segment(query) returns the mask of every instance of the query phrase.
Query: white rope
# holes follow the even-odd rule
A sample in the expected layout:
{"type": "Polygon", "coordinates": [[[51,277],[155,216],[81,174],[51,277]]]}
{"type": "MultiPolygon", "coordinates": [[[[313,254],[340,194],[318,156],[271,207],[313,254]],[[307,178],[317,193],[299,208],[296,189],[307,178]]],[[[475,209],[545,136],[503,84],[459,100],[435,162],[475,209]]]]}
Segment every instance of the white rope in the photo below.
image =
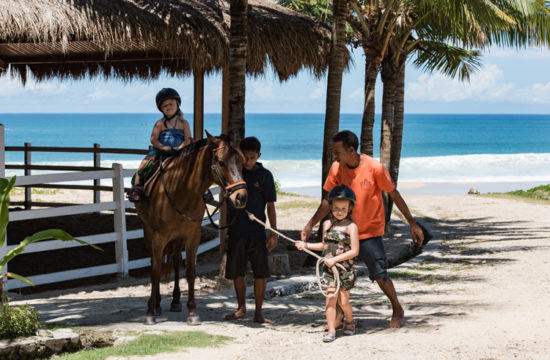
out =
{"type": "MultiPolygon", "coordinates": [[[[321,292],[325,297],[332,297],[336,296],[340,288],[341,283],[340,278],[337,267],[339,267],[343,270],[346,271],[345,267],[339,263],[336,264],[330,268],[333,274],[335,280],[336,290],[331,294],[327,294],[325,288],[321,282],[320,270],[320,266],[326,258],[320,256],[306,248],[303,248],[303,251],[313,256],[318,259],[316,265],[316,272],[317,282],[321,292]]],[[[260,220],[253,214],[246,210],[246,212],[250,220],[258,223],[268,230],[272,231],[280,236],[293,243],[297,243],[297,241],[279,232],[260,220]]]]}

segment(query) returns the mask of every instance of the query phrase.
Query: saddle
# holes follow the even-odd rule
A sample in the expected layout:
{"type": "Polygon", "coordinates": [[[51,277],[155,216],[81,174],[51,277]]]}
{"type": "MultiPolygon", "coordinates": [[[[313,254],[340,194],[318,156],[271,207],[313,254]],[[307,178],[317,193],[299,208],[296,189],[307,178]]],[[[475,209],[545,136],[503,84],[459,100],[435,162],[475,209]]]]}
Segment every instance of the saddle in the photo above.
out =
{"type": "MultiPolygon", "coordinates": [[[[174,160],[176,152],[171,154],[165,154],[161,155],[157,154],[154,158],[147,163],[140,172],[140,177],[143,190],[145,197],[149,197],[152,189],[154,185],[160,177],[160,173],[161,165],[162,163],[162,168],[165,168],[174,160]]],[[[133,177],[132,182],[133,184],[134,179],[133,177]]]]}

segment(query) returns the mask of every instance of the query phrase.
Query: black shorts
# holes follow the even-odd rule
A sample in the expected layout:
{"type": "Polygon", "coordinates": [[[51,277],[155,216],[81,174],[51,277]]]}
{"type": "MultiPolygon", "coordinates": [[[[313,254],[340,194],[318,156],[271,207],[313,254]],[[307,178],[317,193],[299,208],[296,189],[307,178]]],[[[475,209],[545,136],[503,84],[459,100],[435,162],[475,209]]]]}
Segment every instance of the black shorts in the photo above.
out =
{"type": "Polygon", "coordinates": [[[388,277],[387,269],[389,265],[383,243],[382,237],[371,237],[373,238],[362,239],[360,240],[359,257],[366,263],[371,281],[375,281],[379,279],[384,279],[388,277]]]}
{"type": "Polygon", "coordinates": [[[260,279],[270,277],[268,265],[268,251],[266,245],[266,239],[265,235],[255,236],[233,237],[229,237],[228,242],[226,270],[226,279],[234,279],[238,277],[245,277],[248,262],[250,261],[254,279],[260,279]]]}

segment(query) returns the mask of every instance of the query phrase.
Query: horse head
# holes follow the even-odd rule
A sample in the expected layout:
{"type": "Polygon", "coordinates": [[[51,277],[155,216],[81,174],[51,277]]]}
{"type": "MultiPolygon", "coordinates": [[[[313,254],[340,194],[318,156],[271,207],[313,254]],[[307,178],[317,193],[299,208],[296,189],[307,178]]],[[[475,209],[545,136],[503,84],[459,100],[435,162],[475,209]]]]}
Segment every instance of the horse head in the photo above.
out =
{"type": "Polygon", "coordinates": [[[222,133],[219,137],[215,137],[206,132],[208,141],[212,143],[213,150],[212,173],[215,182],[225,191],[225,196],[230,200],[230,205],[237,209],[241,209],[246,206],[247,196],[246,184],[242,178],[243,160],[244,157],[239,147],[227,136],[222,133]]]}

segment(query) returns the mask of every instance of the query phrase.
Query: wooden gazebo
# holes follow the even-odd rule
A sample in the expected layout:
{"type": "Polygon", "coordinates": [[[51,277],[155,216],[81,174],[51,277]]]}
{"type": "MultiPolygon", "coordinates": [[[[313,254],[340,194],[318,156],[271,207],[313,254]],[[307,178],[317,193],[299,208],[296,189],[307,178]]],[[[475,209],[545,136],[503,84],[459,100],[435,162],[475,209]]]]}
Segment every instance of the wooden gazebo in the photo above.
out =
{"type": "MultiPolygon", "coordinates": [[[[164,72],[176,76],[194,75],[195,83],[194,108],[194,138],[201,138],[203,130],[203,79],[205,74],[217,71],[223,71],[222,129],[227,130],[228,77],[227,70],[229,54],[229,0],[2,0],[0,4],[0,72],[20,79],[24,84],[30,74],[39,81],[52,78],[71,78],[76,79],[90,77],[119,78],[127,80],[156,78],[164,72]]],[[[321,76],[327,67],[330,48],[330,29],[323,24],[307,16],[263,0],[249,0],[248,21],[248,47],[247,72],[253,75],[261,74],[268,65],[272,66],[282,82],[303,69],[308,69],[316,76],[321,76]]]]}

